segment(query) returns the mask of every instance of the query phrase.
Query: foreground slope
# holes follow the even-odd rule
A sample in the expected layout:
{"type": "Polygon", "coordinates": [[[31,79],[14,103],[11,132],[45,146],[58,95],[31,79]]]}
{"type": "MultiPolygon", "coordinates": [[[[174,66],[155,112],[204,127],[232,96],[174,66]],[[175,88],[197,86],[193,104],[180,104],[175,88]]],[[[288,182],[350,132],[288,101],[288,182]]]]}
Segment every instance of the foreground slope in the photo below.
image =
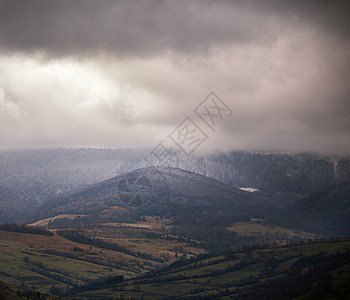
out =
{"type": "Polygon", "coordinates": [[[112,299],[111,297],[141,299],[179,299],[183,298],[204,299],[297,299],[313,298],[346,299],[350,294],[350,240],[330,241],[260,248],[246,248],[240,251],[227,251],[221,255],[205,255],[185,261],[179,261],[164,269],[139,278],[128,280],[122,283],[99,290],[93,290],[72,294],[74,296],[82,297],[112,299]]]}
{"type": "Polygon", "coordinates": [[[37,292],[48,293],[54,286],[54,291],[64,291],[72,287],[88,283],[92,280],[96,280],[112,276],[133,277],[151,270],[159,266],[159,263],[119,251],[72,241],[56,233],[49,236],[41,234],[37,234],[17,232],[12,232],[0,230],[0,275],[1,281],[26,288],[30,288],[37,292]]]}
{"type": "Polygon", "coordinates": [[[16,287],[16,286],[0,281],[0,299],[13,300],[24,300],[28,299],[37,300],[54,300],[63,299],[60,297],[33,291],[29,289],[16,287]]]}

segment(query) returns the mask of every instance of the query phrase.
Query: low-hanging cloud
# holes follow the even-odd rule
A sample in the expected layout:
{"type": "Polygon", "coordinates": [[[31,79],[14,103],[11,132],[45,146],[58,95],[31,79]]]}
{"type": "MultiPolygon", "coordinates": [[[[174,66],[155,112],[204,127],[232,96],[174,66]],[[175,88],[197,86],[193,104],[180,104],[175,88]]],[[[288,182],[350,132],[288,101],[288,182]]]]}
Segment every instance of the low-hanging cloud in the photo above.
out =
{"type": "Polygon", "coordinates": [[[0,148],[68,146],[136,147],[153,146],[173,129],[213,89],[234,111],[233,116],[225,121],[220,129],[202,146],[205,150],[251,150],[314,151],[350,154],[350,109],[349,94],[350,64],[349,23],[346,13],[347,1],[88,1],[18,1],[0,1],[0,148]]]}

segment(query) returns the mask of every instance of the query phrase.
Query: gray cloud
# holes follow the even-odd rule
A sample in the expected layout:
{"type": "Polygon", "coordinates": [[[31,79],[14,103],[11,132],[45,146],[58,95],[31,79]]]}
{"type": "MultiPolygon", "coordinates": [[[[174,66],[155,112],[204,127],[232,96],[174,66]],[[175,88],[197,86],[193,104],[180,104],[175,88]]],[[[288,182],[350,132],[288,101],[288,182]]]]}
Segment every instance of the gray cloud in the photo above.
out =
{"type": "Polygon", "coordinates": [[[15,51],[24,52],[42,51],[52,56],[90,55],[102,51],[121,56],[140,55],[154,55],[164,51],[192,52],[207,52],[212,46],[225,45],[235,43],[272,43],[290,26],[301,26],[306,23],[322,27],[330,32],[349,34],[349,19],[347,15],[347,1],[189,1],[115,1],[107,0],[95,1],[89,0],[63,1],[19,0],[2,0],[0,4],[0,49],[11,52],[15,51]]]}
{"type": "Polygon", "coordinates": [[[211,90],[215,90],[235,112],[210,139],[203,149],[228,150],[232,149],[253,150],[310,151],[350,153],[350,68],[350,27],[348,15],[348,1],[257,1],[94,1],[90,0],[62,1],[17,0],[0,1],[0,130],[1,148],[43,146],[101,146],[105,147],[152,146],[169,133],[211,90]]]}

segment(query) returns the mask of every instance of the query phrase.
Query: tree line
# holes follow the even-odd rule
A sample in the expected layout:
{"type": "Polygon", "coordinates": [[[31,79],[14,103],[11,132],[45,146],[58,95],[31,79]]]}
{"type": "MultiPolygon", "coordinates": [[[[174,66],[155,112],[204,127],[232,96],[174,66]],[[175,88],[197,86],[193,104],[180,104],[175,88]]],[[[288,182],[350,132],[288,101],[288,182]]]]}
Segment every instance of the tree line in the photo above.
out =
{"type": "Polygon", "coordinates": [[[22,224],[12,223],[5,223],[7,224],[0,225],[0,230],[8,231],[13,232],[23,233],[32,234],[36,234],[48,236],[53,236],[53,233],[50,231],[38,226],[30,226],[22,224]]]}

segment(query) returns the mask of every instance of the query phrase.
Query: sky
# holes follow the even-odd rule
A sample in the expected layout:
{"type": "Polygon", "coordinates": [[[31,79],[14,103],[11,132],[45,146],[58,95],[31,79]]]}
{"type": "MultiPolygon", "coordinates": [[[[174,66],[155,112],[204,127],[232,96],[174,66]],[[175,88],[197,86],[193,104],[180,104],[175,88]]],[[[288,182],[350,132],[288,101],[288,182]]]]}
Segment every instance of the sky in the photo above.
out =
{"type": "Polygon", "coordinates": [[[189,120],[188,133],[193,125],[200,129],[195,151],[212,151],[247,150],[251,151],[314,152],[341,154],[350,154],[350,22],[348,1],[302,0],[226,1],[178,1],[46,0],[0,0],[0,149],[48,148],[55,147],[100,147],[104,148],[153,147],[164,141],[166,145],[178,147],[181,142],[176,143],[176,131],[189,120]],[[211,119],[206,119],[198,111],[209,107],[211,119]],[[213,91],[218,98],[206,98],[213,91]],[[215,109],[215,102],[222,110],[215,109]]]}

